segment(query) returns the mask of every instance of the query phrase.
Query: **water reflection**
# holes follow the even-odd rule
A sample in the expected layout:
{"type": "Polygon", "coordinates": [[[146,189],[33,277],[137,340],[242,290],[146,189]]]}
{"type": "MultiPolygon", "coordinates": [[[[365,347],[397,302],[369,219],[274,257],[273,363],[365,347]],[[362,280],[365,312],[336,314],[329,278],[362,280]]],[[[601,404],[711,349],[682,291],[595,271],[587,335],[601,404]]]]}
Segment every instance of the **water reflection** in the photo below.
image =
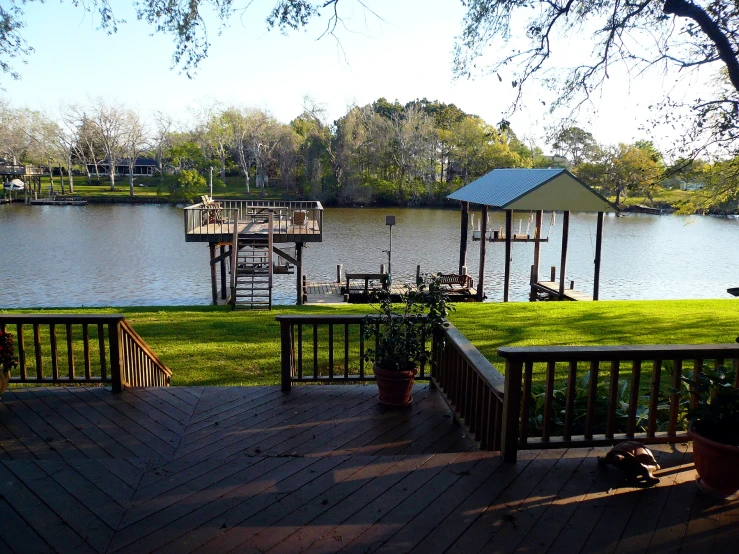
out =
{"type": "MultiPolygon", "coordinates": [[[[207,245],[184,242],[182,210],[171,206],[126,206],[122,205],[44,206],[0,205],[0,231],[4,239],[0,257],[0,307],[179,305],[203,305],[211,302],[207,245]]],[[[732,218],[633,215],[605,218],[601,288],[601,299],[727,298],[726,288],[739,285],[739,258],[732,249],[739,240],[739,221],[732,218]]],[[[305,250],[306,273],[310,281],[334,281],[338,263],[351,272],[376,272],[387,259],[389,232],[384,215],[394,214],[392,265],[395,281],[413,281],[418,263],[423,272],[456,272],[459,261],[459,211],[451,210],[389,208],[351,209],[328,208],[324,218],[324,243],[310,244],[305,250]]],[[[575,280],[576,289],[592,293],[596,216],[592,214],[572,214],[567,279],[575,280]]],[[[527,300],[533,244],[513,244],[511,300],[527,300]]],[[[504,244],[488,243],[486,271],[486,295],[495,302],[502,299],[504,244]]],[[[559,217],[550,233],[550,241],[542,246],[541,276],[549,275],[549,267],[560,264],[561,221],[559,217]]],[[[295,276],[275,276],[275,304],[294,303],[295,276]]],[[[467,256],[468,271],[478,280],[479,242],[470,241],[467,256]]],[[[491,213],[490,227],[496,229],[504,225],[503,213],[491,213]]],[[[545,235],[549,225],[548,214],[544,219],[545,235]]]]}

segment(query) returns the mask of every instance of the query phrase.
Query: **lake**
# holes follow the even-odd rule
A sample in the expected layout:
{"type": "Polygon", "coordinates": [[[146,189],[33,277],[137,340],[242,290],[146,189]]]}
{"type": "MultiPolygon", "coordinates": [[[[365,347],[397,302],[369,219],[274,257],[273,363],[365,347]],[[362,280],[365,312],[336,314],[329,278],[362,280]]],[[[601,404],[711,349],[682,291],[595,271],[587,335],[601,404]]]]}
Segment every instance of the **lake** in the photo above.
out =
{"type": "MultiPolygon", "coordinates": [[[[30,206],[15,204],[0,206],[0,232],[4,239],[0,255],[0,308],[43,307],[187,305],[207,305],[211,299],[207,244],[185,243],[182,209],[167,205],[30,206]]],[[[627,214],[623,217],[605,216],[600,299],[730,298],[725,289],[739,285],[739,220],[704,216],[681,217],[627,214]]],[[[457,272],[459,252],[459,214],[458,210],[393,208],[327,208],[324,215],[324,242],[311,244],[304,249],[305,273],[311,282],[335,281],[337,263],[350,272],[377,272],[386,261],[390,230],[384,223],[386,214],[394,214],[398,220],[392,231],[392,266],[394,282],[414,280],[417,263],[423,272],[457,272]]],[[[576,289],[592,294],[596,214],[571,214],[567,280],[574,280],[576,289]]],[[[532,244],[514,244],[512,249],[511,300],[527,301],[529,274],[533,256],[532,244]]],[[[489,301],[502,301],[504,243],[487,243],[486,292],[489,301]]],[[[561,239],[561,213],[550,228],[550,215],[545,213],[543,234],[551,239],[541,247],[541,276],[547,276],[551,265],[559,266],[561,239]]],[[[275,275],[275,304],[292,304],[295,300],[295,275],[275,275]]],[[[470,241],[467,268],[477,282],[480,243],[470,241]]],[[[491,213],[490,227],[494,229],[504,226],[504,213],[491,213]]],[[[523,233],[529,219],[526,214],[514,216],[514,228],[517,232],[521,216],[523,233]]]]}

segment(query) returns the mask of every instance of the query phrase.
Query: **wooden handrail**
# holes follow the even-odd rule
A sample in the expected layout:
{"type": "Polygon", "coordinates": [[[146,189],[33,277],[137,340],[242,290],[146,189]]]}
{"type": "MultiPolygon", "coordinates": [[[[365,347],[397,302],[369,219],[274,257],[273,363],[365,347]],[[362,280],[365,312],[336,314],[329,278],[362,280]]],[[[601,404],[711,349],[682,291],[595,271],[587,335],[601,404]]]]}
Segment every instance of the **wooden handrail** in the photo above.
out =
{"type": "Polygon", "coordinates": [[[433,383],[439,390],[459,423],[482,450],[500,450],[502,435],[502,416],[504,393],[504,378],[488,360],[450,323],[434,340],[434,363],[431,370],[433,383]]]}
{"type": "Polygon", "coordinates": [[[1,314],[0,319],[0,329],[4,330],[15,325],[15,341],[19,361],[18,374],[11,376],[11,382],[55,384],[86,383],[111,385],[114,392],[119,392],[126,386],[169,386],[171,372],[146,343],[133,329],[121,314],[1,314]],[[32,337],[32,348],[27,348],[26,336],[32,337]],[[30,333],[26,333],[26,327],[30,327],[30,333]]]}
{"type": "MultiPolygon", "coordinates": [[[[291,315],[275,316],[281,327],[281,380],[282,390],[289,391],[293,383],[310,382],[368,382],[376,380],[371,365],[364,360],[365,346],[364,332],[367,321],[379,318],[374,314],[368,315],[291,315]]],[[[422,365],[415,380],[425,381],[430,379],[428,368],[422,365]]]]}
{"type": "Polygon", "coordinates": [[[505,460],[515,461],[519,449],[544,448],[563,448],[615,444],[624,440],[636,440],[646,444],[682,442],[688,438],[683,425],[689,401],[679,394],[682,375],[697,375],[708,361],[716,365],[728,363],[739,368],[739,344],[730,344],[634,345],[561,347],[501,347],[497,353],[506,360],[501,454],[505,460]],[[544,409],[532,419],[534,375],[535,363],[544,376],[543,401],[537,403],[544,409]],[[531,421],[540,422],[541,428],[532,428],[531,421]],[[540,437],[530,437],[536,430],[540,437]]]}

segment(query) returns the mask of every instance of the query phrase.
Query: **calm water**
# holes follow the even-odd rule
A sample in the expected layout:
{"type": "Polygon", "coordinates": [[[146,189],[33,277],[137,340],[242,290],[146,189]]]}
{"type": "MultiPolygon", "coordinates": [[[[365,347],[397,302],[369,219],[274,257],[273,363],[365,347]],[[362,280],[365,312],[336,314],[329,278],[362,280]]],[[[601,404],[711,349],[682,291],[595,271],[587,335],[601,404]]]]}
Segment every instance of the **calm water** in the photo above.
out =
{"type": "MultiPolygon", "coordinates": [[[[58,306],[206,305],[210,302],[208,250],[205,244],[185,243],[182,210],[171,206],[30,206],[0,204],[0,231],[4,240],[0,252],[0,308],[58,306]]],[[[600,298],[607,299],[729,298],[725,289],[739,285],[739,220],[708,217],[655,216],[632,214],[622,217],[607,216],[605,222],[600,298]]],[[[417,263],[424,272],[457,271],[459,243],[459,211],[450,210],[410,209],[329,209],[324,213],[324,243],[310,244],[305,250],[306,273],[310,281],[333,281],[339,262],[350,272],[376,272],[387,259],[390,231],[384,224],[384,214],[396,214],[397,224],[393,229],[392,265],[394,281],[413,281],[417,263]]],[[[580,290],[592,293],[596,215],[572,214],[567,278],[580,290]]],[[[513,244],[511,299],[526,300],[533,245],[513,244]]],[[[504,244],[489,242],[487,253],[486,293],[492,301],[502,300],[504,244]]],[[[560,265],[561,216],[550,230],[550,242],[542,246],[541,275],[547,276],[551,265],[560,265]]],[[[294,303],[294,276],[276,276],[275,304],[294,303]]],[[[480,242],[470,242],[467,267],[477,282],[480,242]]],[[[493,213],[490,224],[493,230],[505,224],[503,214],[493,213]]],[[[549,214],[544,215],[544,235],[549,227],[549,214]]]]}

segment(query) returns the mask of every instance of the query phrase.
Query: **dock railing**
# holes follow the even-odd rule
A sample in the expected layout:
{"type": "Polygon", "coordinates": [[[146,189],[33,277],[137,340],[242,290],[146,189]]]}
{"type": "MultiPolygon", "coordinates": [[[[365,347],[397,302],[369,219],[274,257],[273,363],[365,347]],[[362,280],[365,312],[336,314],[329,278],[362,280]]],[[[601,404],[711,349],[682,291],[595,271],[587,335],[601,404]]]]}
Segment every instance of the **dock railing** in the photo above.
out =
{"type": "Polygon", "coordinates": [[[205,203],[200,202],[184,208],[185,233],[213,236],[215,241],[224,235],[231,235],[234,230],[233,225],[236,220],[245,223],[266,219],[268,213],[272,211],[274,218],[274,234],[285,235],[287,239],[294,238],[300,239],[301,234],[321,233],[323,228],[323,208],[322,203],[315,201],[224,200],[205,203]]]}
{"type": "Polygon", "coordinates": [[[687,410],[695,401],[678,392],[685,388],[680,376],[697,379],[697,374],[706,366],[732,365],[736,370],[739,364],[739,344],[597,346],[575,347],[507,347],[498,349],[498,354],[506,360],[501,454],[506,461],[516,461],[518,449],[544,449],[612,445],[624,440],[634,440],[648,444],[684,442],[687,438],[686,425],[687,410]],[[535,383],[535,375],[543,375],[543,384],[535,383]]]}
{"type": "Polygon", "coordinates": [[[62,315],[13,314],[0,316],[0,329],[15,334],[15,352],[19,359],[19,366],[11,375],[11,383],[46,384],[97,384],[110,385],[115,393],[126,387],[169,386],[171,371],[156,355],[125,319],[123,315],[114,314],[96,315],[62,315]]]}

